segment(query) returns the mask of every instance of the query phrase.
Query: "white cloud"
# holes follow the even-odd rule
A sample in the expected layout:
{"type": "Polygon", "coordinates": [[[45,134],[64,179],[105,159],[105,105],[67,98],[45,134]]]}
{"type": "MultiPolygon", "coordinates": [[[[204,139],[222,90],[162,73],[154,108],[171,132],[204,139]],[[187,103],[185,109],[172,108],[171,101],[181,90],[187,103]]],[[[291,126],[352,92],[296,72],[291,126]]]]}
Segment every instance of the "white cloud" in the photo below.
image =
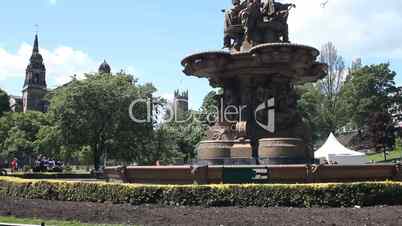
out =
{"type": "MultiPolygon", "coordinates": [[[[71,76],[75,74],[82,78],[83,74],[86,73],[96,71],[100,63],[94,60],[86,53],[80,50],[77,50],[70,47],[61,46],[51,50],[40,48],[40,53],[42,54],[47,71],[47,80],[51,82],[50,86],[55,86],[60,85],[71,80],[71,76]]],[[[29,59],[32,53],[32,46],[24,42],[19,48],[16,53],[11,53],[4,49],[0,48],[0,80],[15,79],[20,79],[22,84],[25,74],[25,70],[29,62],[29,59]]]]}
{"type": "Polygon", "coordinates": [[[297,4],[297,8],[293,10],[289,18],[290,34],[291,40],[296,43],[303,43],[311,45],[318,48],[323,44],[329,41],[333,42],[342,54],[352,57],[379,57],[402,58],[402,23],[402,15],[400,11],[402,8],[402,1],[398,0],[389,0],[385,2],[379,2],[368,0],[329,0],[325,8],[321,8],[321,3],[325,0],[302,0],[298,1],[292,1],[297,4]]]}

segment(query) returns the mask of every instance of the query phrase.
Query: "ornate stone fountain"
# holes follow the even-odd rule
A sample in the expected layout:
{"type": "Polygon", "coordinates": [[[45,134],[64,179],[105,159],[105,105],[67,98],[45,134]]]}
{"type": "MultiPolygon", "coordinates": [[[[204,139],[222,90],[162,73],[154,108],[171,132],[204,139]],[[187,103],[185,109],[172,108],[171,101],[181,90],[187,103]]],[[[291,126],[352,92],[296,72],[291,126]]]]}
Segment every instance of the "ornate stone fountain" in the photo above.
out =
{"type": "Polygon", "coordinates": [[[301,114],[297,110],[297,96],[295,90],[295,86],[303,83],[314,82],[325,77],[327,73],[327,65],[315,61],[319,55],[318,49],[303,45],[289,43],[287,18],[290,10],[296,5],[278,3],[271,0],[264,1],[252,0],[241,1],[233,0],[233,8],[225,11],[225,36],[224,45],[229,51],[205,52],[191,55],[185,58],[182,63],[186,75],[209,79],[211,87],[219,87],[223,89],[223,94],[217,98],[222,100],[219,107],[222,111],[215,124],[209,128],[207,141],[201,142],[198,153],[198,160],[210,164],[253,164],[257,163],[266,164],[306,164],[314,161],[313,151],[311,147],[311,135],[310,130],[303,121],[301,114]]]}

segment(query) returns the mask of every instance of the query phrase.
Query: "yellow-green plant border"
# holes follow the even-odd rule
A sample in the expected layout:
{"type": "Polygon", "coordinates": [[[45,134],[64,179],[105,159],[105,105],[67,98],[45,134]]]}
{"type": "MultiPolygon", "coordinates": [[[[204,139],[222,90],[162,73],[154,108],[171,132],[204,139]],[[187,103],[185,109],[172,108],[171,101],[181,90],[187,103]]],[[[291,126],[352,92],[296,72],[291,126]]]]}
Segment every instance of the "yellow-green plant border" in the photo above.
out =
{"type": "Polygon", "coordinates": [[[383,182],[336,183],[326,184],[256,184],[234,185],[144,185],[105,183],[68,182],[53,180],[32,180],[9,177],[0,177],[0,194],[5,196],[32,199],[57,200],[62,201],[128,203],[135,205],[151,204],[173,206],[204,206],[208,207],[229,206],[237,206],[246,207],[250,206],[267,207],[345,207],[387,205],[402,205],[402,182],[383,182]]]}

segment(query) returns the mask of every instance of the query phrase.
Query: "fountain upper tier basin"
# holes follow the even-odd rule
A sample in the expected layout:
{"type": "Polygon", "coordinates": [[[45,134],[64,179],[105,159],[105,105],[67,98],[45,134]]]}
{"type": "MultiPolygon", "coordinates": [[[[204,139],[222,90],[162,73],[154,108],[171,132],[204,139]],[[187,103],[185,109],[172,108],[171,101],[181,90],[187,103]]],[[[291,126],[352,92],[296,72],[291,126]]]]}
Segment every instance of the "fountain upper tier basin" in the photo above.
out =
{"type": "Polygon", "coordinates": [[[219,84],[219,80],[224,80],[227,78],[237,78],[260,77],[276,79],[286,79],[300,84],[310,82],[314,82],[327,76],[328,67],[327,65],[316,61],[320,53],[317,49],[308,46],[286,43],[270,43],[258,45],[245,52],[231,53],[223,51],[198,53],[187,57],[181,62],[184,67],[184,73],[189,76],[194,76],[202,78],[206,78],[213,80],[219,84]]]}

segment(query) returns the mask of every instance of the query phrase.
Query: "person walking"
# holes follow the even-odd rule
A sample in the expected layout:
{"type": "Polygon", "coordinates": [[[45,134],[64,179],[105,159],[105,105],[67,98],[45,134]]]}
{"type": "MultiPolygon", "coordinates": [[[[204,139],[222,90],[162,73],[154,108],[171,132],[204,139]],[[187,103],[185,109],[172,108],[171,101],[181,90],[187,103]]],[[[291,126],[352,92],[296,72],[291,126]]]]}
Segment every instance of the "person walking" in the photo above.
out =
{"type": "Polygon", "coordinates": [[[18,163],[16,158],[14,158],[11,162],[11,172],[16,172],[18,169],[18,163]]]}

